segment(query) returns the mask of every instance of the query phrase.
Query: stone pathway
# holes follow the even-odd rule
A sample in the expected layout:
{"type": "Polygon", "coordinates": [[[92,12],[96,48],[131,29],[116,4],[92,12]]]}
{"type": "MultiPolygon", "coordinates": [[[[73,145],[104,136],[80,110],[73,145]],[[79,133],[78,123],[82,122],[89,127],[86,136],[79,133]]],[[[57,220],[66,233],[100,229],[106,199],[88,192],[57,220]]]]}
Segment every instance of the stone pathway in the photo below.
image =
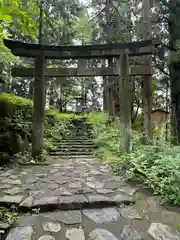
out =
{"type": "Polygon", "coordinates": [[[20,211],[28,211],[35,208],[40,208],[40,211],[45,211],[55,209],[67,210],[71,209],[79,209],[83,207],[89,207],[87,208],[119,204],[124,203],[132,203],[133,199],[132,195],[135,193],[135,189],[127,187],[125,182],[119,176],[114,176],[110,168],[94,158],[90,158],[86,156],[81,156],[79,157],[74,157],[69,159],[57,158],[52,165],[44,166],[36,166],[11,170],[0,172],[0,190],[1,188],[0,197],[0,204],[6,206],[14,204],[19,206],[20,211]]]}
{"type": "MultiPolygon", "coordinates": [[[[0,206],[6,206],[11,207],[15,205],[20,214],[15,226],[10,231],[5,239],[8,240],[153,240],[180,240],[180,233],[176,230],[180,228],[180,213],[176,207],[176,211],[168,210],[161,206],[158,198],[148,195],[140,191],[141,186],[133,187],[129,185],[119,176],[115,176],[110,167],[104,164],[93,156],[91,150],[90,152],[82,151],[76,156],[77,151],[82,144],[87,145],[90,150],[94,147],[92,141],[81,139],[82,132],[78,130],[75,135],[80,136],[79,140],[74,138],[69,140],[62,144],[60,155],[63,155],[64,149],[68,149],[68,153],[63,156],[52,157],[51,164],[46,166],[36,166],[22,167],[11,169],[4,169],[0,170],[0,206]],[[73,148],[69,147],[73,144],[73,148]]],[[[82,120],[74,123],[81,129],[82,120]]],[[[5,225],[0,222],[0,228],[5,225]]]]}
{"type": "Polygon", "coordinates": [[[63,240],[67,239],[72,240],[81,240],[85,239],[92,240],[137,240],[141,239],[146,240],[179,240],[180,236],[176,228],[180,222],[180,214],[165,210],[153,205],[158,203],[151,197],[144,199],[136,192],[137,188],[132,187],[128,185],[118,176],[114,176],[110,168],[97,159],[84,156],[79,156],[68,159],[58,158],[53,161],[51,165],[45,166],[36,166],[24,168],[18,168],[0,172],[0,177],[1,181],[0,186],[0,205],[10,205],[14,204],[18,206],[20,211],[29,211],[29,213],[22,213],[15,227],[9,233],[6,240],[63,240]]]}

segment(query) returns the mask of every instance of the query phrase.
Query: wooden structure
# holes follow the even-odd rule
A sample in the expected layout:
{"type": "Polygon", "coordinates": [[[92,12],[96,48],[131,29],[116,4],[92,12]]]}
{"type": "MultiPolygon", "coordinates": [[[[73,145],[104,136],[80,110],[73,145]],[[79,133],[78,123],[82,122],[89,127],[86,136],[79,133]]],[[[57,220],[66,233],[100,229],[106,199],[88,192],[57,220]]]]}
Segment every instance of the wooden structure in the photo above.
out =
{"type": "Polygon", "coordinates": [[[158,137],[162,137],[163,133],[164,135],[165,128],[167,124],[170,119],[171,113],[167,111],[162,109],[157,109],[153,110],[151,114],[151,118],[153,126],[153,129],[156,130],[157,135],[158,137]]]}
{"type": "Polygon", "coordinates": [[[4,40],[4,44],[11,50],[14,55],[22,57],[35,58],[36,60],[35,69],[30,68],[28,69],[20,67],[12,70],[12,75],[22,77],[35,77],[34,102],[33,125],[33,137],[32,148],[33,156],[37,156],[40,155],[43,147],[44,120],[45,90],[45,76],[54,77],[87,76],[113,76],[118,77],[118,83],[120,91],[120,102],[121,114],[120,118],[121,124],[121,129],[123,137],[123,145],[125,151],[131,151],[131,108],[132,86],[132,81],[129,75],[151,75],[151,69],[149,68],[144,69],[140,68],[129,68],[128,59],[131,56],[136,56],[151,55],[159,44],[159,42],[155,40],[149,40],[137,42],[110,44],[89,45],[77,46],[47,46],[43,45],[22,43],[16,41],[4,40]],[[108,68],[98,68],[88,69],[84,68],[58,69],[45,68],[46,59],[115,59],[117,60],[117,66],[108,68]]]}

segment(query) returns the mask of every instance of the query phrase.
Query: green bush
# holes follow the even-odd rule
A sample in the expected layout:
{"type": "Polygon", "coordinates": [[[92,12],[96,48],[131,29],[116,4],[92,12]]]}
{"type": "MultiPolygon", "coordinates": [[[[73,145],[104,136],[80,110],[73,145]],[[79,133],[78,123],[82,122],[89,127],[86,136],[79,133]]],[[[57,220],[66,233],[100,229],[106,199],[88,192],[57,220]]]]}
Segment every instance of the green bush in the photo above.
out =
{"type": "MultiPolygon", "coordinates": [[[[32,121],[33,103],[31,100],[11,94],[3,93],[0,96],[0,116],[1,114],[0,124],[1,128],[0,133],[0,147],[2,150],[0,157],[0,165],[5,163],[9,161],[11,156],[17,153],[27,151],[27,150],[31,151],[32,131],[32,121]]],[[[55,148],[62,138],[64,138],[69,132],[70,123],[73,118],[81,118],[85,115],[65,114],[61,113],[56,109],[45,109],[45,121],[44,144],[44,153],[46,153],[53,148],[55,148]]]]}
{"type": "Polygon", "coordinates": [[[171,146],[164,142],[162,142],[157,146],[142,145],[143,135],[133,130],[133,151],[128,154],[123,152],[120,143],[119,119],[115,119],[115,121],[108,125],[108,115],[100,113],[90,114],[89,120],[93,125],[93,132],[96,142],[99,147],[97,151],[97,155],[101,157],[105,161],[111,165],[114,171],[127,179],[140,180],[152,187],[155,194],[161,195],[164,199],[169,201],[175,204],[180,204],[180,146],[171,146]]]}

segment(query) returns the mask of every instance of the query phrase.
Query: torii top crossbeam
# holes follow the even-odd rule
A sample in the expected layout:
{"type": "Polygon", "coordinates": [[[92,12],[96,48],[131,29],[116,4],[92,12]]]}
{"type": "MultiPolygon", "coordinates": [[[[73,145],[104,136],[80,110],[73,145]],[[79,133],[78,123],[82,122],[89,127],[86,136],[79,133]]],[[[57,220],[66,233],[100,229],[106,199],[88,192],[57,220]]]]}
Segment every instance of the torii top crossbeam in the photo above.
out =
{"type": "Polygon", "coordinates": [[[119,57],[123,49],[129,49],[129,56],[135,56],[148,55],[152,54],[154,50],[160,43],[158,40],[147,40],[135,42],[125,43],[100,44],[96,45],[66,45],[56,46],[46,45],[32,44],[15,41],[8,40],[4,39],[4,43],[6,47],[7,47],[11,50],[13,54],[17,56],[24,57],[34,58],[42,52],[45,58],[50,59],[77,59],[82,58],[89,59],[98,58],[119,57]]]}

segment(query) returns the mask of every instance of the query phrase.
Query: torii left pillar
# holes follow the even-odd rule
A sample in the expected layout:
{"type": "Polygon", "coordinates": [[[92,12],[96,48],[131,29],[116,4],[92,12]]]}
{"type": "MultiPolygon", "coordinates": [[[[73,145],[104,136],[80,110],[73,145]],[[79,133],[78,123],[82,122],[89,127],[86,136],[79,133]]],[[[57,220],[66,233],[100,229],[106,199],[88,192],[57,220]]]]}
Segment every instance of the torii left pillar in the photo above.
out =
{"type": "Polygon", "coordinates": [[[45,58],[43,52],[36,57],[35,66],[35,75],[34,94],[34,102],[33,115],[32,134],[32,156],[35,158],[41,156],[43,149],[44,126],[45,110],[45,79],[44,75],[45,63],[45,58]]]}

